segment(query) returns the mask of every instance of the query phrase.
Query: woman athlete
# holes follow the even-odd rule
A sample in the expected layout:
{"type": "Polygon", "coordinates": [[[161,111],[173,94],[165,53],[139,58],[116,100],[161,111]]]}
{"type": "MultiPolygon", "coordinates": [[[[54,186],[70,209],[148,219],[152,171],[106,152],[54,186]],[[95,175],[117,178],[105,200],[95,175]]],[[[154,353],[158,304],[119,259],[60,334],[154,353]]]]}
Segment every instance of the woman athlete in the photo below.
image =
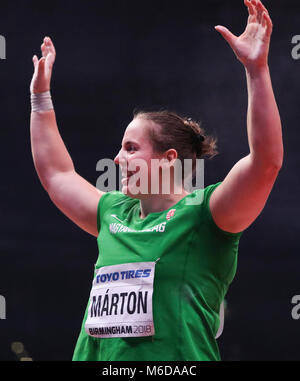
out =
{"type": "Polygon", "coordinates": [[[249,15],[245,32],[238,37],[222,26],[215,27],[228,43],[245,68],[249,99],[247,125],[249,154],[236,163],[222,182],[188,193],[182,184],[168,194],[147,192],[135,194],[131,193],[130,178],[136,173],[126,168],[141,158],[149,165],[147,175],[150,179],[150,163],[152,159],[163,159],[163,166],[171,168],[176,160],[193,159],[216,154],[215,141],[205,133],[197,123],[168,111],[138,112],[126,129],[115,163],[121,166],[124,175],[122,191],[102,192],[81,177],[76,171],[58,130],[50,94],[50,82],[56,49],[49,37],[45,37],[41,46],[42,58],[33,57],[34,73],[31,85],[32,112],[31,117],[31,141],[34,164],[42,184],[57,207],[77,225],[97,238],[99,250],[91,292],[82,327],[72,360],[147,360],[221,360],[215,337],[219,326],[219,310],[236,270],[238,245],[242,232],[251,225],[263,209],[282,165],[283,153],[281,122],[272,88],[268,64],[268,56],[272,25],[268,11],[259,0],[245,0],[249,15]]]}

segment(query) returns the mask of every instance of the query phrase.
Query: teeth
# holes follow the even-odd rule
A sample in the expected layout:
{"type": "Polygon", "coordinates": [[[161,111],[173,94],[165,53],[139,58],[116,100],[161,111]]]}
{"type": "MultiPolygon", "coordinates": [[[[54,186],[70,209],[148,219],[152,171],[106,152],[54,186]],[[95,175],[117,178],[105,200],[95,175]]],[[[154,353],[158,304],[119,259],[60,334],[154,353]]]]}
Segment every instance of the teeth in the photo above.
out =
{"type": "Polygon", "coordinates": [[[135,173],[130,172],[128,173],[123,173],[123,177],[121,181],[123,185],[127,185],[129,181],[129,178],[135,173]]]}
{"type": "Polygon", "coordinates": [[[132,176],[135,172],[125,170],[127,169],[125,167],[124,170],[121,170],[122,177],[126,178],[132,176]]]}
{"type": "Polygon", "coordinates": [[[130,172],[125,173],[121,174],[124,176],[122,177],[128,177],[128,178],[132,176],[134,173],[130,172]]]}

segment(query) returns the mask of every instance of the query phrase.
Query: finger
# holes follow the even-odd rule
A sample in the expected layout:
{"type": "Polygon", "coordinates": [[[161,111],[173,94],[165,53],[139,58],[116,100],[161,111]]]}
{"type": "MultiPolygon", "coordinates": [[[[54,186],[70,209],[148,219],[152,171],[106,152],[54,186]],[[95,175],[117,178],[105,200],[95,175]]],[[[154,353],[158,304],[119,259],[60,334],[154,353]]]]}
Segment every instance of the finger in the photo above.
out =
{"type": "Polygon", "coordinates": [[[50,38],[51,37],[45,37],[44,40],[44,42],[47,47],[49,52],[51,52],[55,57],[56,53],[55,48],[53,43],[50,38]]]}
{"type": "Polygon", "coordinates": [[[254,3],[248,0],[244,0],[244,4],[247,6],[249,15],[248,20],[248,24],[252,22],[256,22],[257,20],[257,14],[256,9],[254,5],[256,5],[256,3],[254,3]]]}
{"type": "Polygon", "coordinates": [[[215,26],[215,28],[223,37],[229,44],[230,45],[232,45],[234,41],[237,37],[229,31],[226,27],[222,26],[215,26]]]}
{"type": "Polygon", "coordinates": [[[273,28],[273,26],[270,16],[266,13],[264,11],[264,15],[263,16],[266,22],[267,34],[267,36],[271,36],[273,28]]]}
{"type": "Polygon", "coordinates": [[[264,11],[268,16],[269,14],[269,12],[268,11],[261,1],[262,0],[256,0],[257,4],[257,9],[261,16],[261,18],[260,22],[263,23],[263,15],[264,11]]]}
{"type": "Polygon", "coordinates": [[[51,37],[45,37],[44,40],[44,42],[48,49],[48,54],[46,60],[46,66],[47,70],[51,70],[55,60],[56,54],[55,48],[53,43],[50,38],[51,37]]]}
{"type": "Polygon", "coordinates": [[[263,9],[261,3],[258,2],[257,5],[257,20],[259,24],[262,24],[263,16],[263,9]]]}
{"type": "Polygon", "coordinates": [[[42,43],[41,48],[42,56],[45,57],[47,56],[48,50],[48,49],[45,43],[42,43]]]}
{"type": "Polygon", "coordinates": [[[244,0],[244,3],[248,9],[249,15],[252,15],[250,16],[254,15],[254,11],[255,13],[253,5],[251,2],[252,1],[246,0],[244,0]]]}
{"type": "Polygon", "coordinates": [[[51,71],[55,60],[55,55],[53,53],[49,53],[46,58],[45,65],[45,66],[47,73],[45,74],[49,74],[49,71],[51,71]]]}
{"type": "Polygon", "coordinates": [[[262,17],[262,22],[261,23],[264,28],[266,28],[266,25],[265,12],[263,12],[262,17]]]}
{"type": "Polygon", "coordinates": [[[262,1],[259,0],[260,3],[264,11],[268,14],[269,14],[268,10],[266,8],[262,2],[262,1]]]}

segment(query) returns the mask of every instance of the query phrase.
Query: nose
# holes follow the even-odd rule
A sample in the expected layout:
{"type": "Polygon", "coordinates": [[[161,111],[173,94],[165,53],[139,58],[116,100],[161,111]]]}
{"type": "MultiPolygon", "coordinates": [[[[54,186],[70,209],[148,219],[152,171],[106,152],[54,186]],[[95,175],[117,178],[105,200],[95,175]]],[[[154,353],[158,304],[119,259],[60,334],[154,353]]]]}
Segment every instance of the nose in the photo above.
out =
{"type": "Polygon", "coordinates": [[[123,151],[122,153],[122,149],[121,149],[114,159],[114,163],[118,165],[123,166],[126,164],[126,153],[125,156],[123,151]]]}
{"type": "Polygon", "coordinates": [[[124,155],[124,150],[122,153],[122,148],[114,159],[114,163],[117,165],[119,165],[119,170],[123,171],[122,172],[122,176],[126,177],[126,170],[127,166],[126,157],[126,152],[124,155]]]}
{"type": "Polygon", "coordinates": [[[121,153],[118,153],[116,157],[114,159],[114,163],[118,165],[119,165],[119,154],[121,153]]]}
{"type": "Polygon", "coordinates": [[[122,148],[121,148],[118,153],[114,159],[114,163],[118,165],[120,165],[120,161],[122,164],[123,157],[124,155],[122,153],[122,148]]]}

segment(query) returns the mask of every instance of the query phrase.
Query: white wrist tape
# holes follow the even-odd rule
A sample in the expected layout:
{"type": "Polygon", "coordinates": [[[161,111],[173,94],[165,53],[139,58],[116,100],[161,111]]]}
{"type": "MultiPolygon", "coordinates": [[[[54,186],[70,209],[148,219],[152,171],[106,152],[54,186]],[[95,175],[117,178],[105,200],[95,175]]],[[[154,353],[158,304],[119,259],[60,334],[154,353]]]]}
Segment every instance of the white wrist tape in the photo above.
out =
{"type": "Polygon", "coordinates": [[[47,92],[39,93],[35,93],[37,94],[31,93],[31,108],[32,112],[46,111],[54,108],[53,105],[51,97],[50,91],[45,91],[47,92]]]}

